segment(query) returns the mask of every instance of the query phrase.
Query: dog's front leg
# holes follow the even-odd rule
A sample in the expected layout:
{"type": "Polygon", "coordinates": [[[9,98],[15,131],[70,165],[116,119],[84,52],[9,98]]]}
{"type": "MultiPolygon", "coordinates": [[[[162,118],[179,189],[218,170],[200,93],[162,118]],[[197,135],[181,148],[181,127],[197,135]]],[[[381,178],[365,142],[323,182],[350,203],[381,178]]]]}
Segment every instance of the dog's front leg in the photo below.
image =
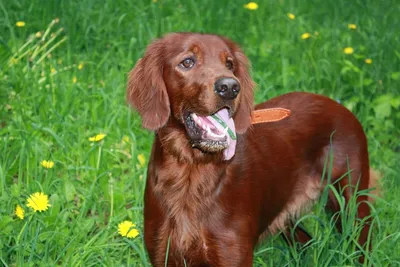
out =
{"type": "Polygon", "coordinates": [[[251,267],[253,263],[253,248],[254,250],[253,240],[250,238],[252,235],[246,232],[245,234],[243,231],[244,227],[239,227],[239,229],[226,229],[226,228],[222,231],[215,235],[215,243],[211,245],[208,249],[211,253],[214,250],[216,254],[211,256],[215,256],[218,260],[210,262],[218,263],[214,266],[229,267],[251,267]]]}

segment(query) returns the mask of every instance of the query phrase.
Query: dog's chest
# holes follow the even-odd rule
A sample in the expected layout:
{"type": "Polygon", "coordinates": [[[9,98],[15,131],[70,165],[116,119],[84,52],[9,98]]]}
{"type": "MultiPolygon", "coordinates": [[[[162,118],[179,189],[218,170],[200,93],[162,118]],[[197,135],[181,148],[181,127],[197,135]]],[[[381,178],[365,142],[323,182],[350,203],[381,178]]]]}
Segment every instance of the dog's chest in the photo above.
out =
{"type": "Polygon", "coordinates": [[[200,220],[190,218],[194,215],[187,214],[182,212],[173,217],[171,217],[164,221],[158,232],[158,240],[160,241],[157,250],[158,260],[162,264],[166,258],[165,255],[166,251],[169,251],[168,255],[169,263],[175,262],[175,266],[210,266],[210,258],[214,257],[209,253],[213,253],[213,248],[209,249],[211,245],[209,232],[206,225],[200,220]]]}
{"type": "Polygon", "coordinates": [[[165,213],[165,220],[158,232],[159,236],[158,239],[164,241],[163,248],[159,247],[160,251],[166,251],[165,243],[168,239],[169,247],[182,257],[189,254],[188,258],[195,258],[199,261],[206,262],[210,248],[210,237],[209,224],[219,212],[216,203],[216,189],[219,180],[219,176],[215,174],[209,166],[206,165],[199,168],[192,167],[187,169],[179,168],[174,168],[162,169],[158,171],[159,175],[155,189],[156,194],[165,213]]]}

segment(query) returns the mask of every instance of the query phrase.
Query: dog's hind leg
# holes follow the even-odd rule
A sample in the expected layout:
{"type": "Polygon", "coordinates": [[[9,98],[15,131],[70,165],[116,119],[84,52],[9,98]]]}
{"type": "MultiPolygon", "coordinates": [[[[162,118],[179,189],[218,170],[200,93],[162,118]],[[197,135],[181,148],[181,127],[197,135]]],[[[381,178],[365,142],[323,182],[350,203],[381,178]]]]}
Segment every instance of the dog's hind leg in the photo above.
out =
{"type": "Polygon", "coordinates": [[[305,245],[307,246],[312,237],[305,229],[303,226],[299,224],[296,227],[293,221],[290,221],[287,228],[280,234],[288,245],[294,246],[297,244],[299,244],[303,246],[305,245]]]}
{"type": "MultiPolygon", "coordinates": [[[[370,228],[371,219],[370,216],[370,207],[368,201],[369,198],[365,191],[369,188],[370,173],[368,155],[366,151],[363,153],[356,153],[344,156],[343,155],[345,153],[336,153],[331,174],[332,174],[332,180],[331,182],[339,195],[344,197],[344,210],[341,210],[341,206],[338,199],[332,191],[330,190],[327,205],[327,209],[334,214],[333,216],[337,217],[335,222],[337,229],[341,232],[343,232],[344,228],[342,215],[351,216],[351,208],[356,209],[355,219],[358,226],[361,227],[358,242],[361,247],[368,251],[371,247],[371,242],[367,245],[370,228]],[[343,164],[343,159],[339,159],[337,155],[342,155],[340,158],[346,158],[346,164],[343,164]]],[[[360,256],[360,261],[364,262],[364,256],[360,256]]]]}

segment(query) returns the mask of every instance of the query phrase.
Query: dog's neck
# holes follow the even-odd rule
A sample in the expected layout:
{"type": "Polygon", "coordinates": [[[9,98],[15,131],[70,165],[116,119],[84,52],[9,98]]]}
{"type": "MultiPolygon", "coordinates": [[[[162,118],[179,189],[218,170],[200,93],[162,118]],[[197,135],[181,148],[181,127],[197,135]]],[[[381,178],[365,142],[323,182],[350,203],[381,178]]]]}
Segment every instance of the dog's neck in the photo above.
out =
{"type": "Polygon", "coordinates": [[[197,149],[192,147],[184,131],[184,128],[180,129],[169,127],[164,127],[161,131],[157,132],[152,153],[154,158],[155,167],[157,174],[157,178],[156,187],[160,187],[159,191],[165,191],[169,194],[173,195],[177,197],[183,195],[181,203],[191,202],[186,200],[186,194],[191,197],[203,199],[203,200],[211,195],[218,185],[225,173],[228,162],[223,160],[222,153],[216,154],[204,153],[197,149]]]}

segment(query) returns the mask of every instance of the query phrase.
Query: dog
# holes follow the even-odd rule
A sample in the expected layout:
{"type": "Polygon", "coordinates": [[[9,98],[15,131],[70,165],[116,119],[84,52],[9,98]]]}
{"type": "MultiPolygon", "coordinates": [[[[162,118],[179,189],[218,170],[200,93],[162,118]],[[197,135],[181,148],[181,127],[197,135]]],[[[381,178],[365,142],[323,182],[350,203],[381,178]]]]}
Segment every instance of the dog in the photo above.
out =
{"type": "MultiPolygon", "coordinates": [[[[327,160],[332,154],[331,183],[342,193],[347,203],[356,190],[367,190],[370,185],[370,170],[366,136],[359,121],[350,111],[335,101],[317,94],[296,92],[285,94],[254,106],[254,83],[249,73],[249,62],[241,49],[232,41],[224,37],[210,34],[190,33],[171,33],[151,43],[128,77],[127,100],[140,115],[143,127],[156,133],[149,162],[144,201],[144,239],[151,263],[156,266],[252,266],[254,249],[260,238],[279,232],[287,233],[298,215],[317,201],[328,181],[322,180],[327,160]],[[276,121],[253,124],[254,111],[276,109],[288,110],[287,116],[276,121]]],[[[358,204],[357,213],[358,218],[368,220],[370,213],[367,195],[359,195],[356,200],[358,204]]],[[[304,244],[312,238],[306,231],[299,227],[294,230],[294,240],[304,244]]],[[[340,210],[339,203],[331,191],[328,198],[327,208],[334,213],[340,210]]],[[[365,246],[370,228],[369,223],[364,223],[358,241],[361,246],[365,246]]],[[[337,227],[341,230],[340,219],[336,219],[337,227]]]]}

